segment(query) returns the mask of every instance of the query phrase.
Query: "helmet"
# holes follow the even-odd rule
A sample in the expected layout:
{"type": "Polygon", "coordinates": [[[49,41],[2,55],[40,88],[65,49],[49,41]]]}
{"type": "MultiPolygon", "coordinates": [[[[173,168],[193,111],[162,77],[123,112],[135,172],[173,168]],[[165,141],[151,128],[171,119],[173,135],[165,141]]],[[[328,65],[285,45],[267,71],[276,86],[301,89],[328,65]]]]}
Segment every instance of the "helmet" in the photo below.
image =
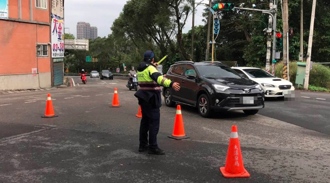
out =
{"type": "Polygon", "coordinates": [[[152,51],[149,50],[145,52],[144,55],[144,61],[149,62],[151,62],[155,55],[154,54],[152,51]]]}
{"type": "Polygon", "coordinates": [[[82,69],[82,73],[84,70],[85,69],[82,69]]]}

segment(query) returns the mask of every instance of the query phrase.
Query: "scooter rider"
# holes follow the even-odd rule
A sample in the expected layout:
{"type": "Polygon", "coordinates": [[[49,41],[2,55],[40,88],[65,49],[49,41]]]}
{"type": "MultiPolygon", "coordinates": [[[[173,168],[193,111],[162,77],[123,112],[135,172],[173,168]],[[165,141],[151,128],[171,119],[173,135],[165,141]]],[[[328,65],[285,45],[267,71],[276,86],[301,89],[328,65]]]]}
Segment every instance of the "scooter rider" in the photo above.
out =
{"type": "Polygon", "coordinates": [[[83,68],[80,74],[81,75],[81,79],[82,79],[82,75],[86,73],[84,69],[83,68]]]}
{"type": "Polygon", "coordinates": [[[129,86],[132,82],[133,84],[133,79],[134,75],[138,74],[137,73],[134,68],[133,66],[131,70],[130,69],[128,76],[129,74],[129,79],[128,84],[129,86]]]}

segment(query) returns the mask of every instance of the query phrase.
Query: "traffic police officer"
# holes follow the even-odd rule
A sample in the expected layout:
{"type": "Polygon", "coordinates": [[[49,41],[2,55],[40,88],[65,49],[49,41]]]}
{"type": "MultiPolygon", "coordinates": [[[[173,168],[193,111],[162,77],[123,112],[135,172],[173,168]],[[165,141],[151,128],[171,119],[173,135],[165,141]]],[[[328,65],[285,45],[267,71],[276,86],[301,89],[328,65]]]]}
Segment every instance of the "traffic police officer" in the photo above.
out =
{"type": "Polygon", "coordinates": [[[138,99],[142,112],[142,118],[140,126],[139,139],[139,152],[143,152],[148,150],[148,154],[165,155],[164,151],[159,148],[157,142],[157,135],[159,130],[160,118],[161,96],[161,86],[168,87],[172,87],[176,91],[180,91],[180,86],[178,82],[173,82],[169,79],[165,78],[162,74],[159,73],[156,67],[157,64],[154,61],[154,53],[148,50],[144,54],[144,62],[140,63],[137,71],[138,81],[140,88],[135,94],[138,99]],[[149,143],[148,140],[148,131],[149,133],[149,143]]]}

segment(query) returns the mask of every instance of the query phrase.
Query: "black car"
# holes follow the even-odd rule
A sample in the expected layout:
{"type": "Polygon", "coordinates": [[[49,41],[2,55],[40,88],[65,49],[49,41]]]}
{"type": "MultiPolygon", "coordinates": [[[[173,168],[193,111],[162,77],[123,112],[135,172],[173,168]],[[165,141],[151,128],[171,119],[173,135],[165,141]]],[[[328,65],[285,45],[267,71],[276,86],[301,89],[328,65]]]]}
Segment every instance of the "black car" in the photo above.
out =
{"type": "Polygon", "coordinates": [[[104,79],[108,79],[113,80],[113,74],[108,70],[102,70],[100,75],[100,79],[103,80],[104,79]]]}
{"type": "Polygon", "coordinates": [[[168,106],[172,106],[176,103],[197,107],[201,116],[205,117],[209,117],[213,111],[219,109],[228,111],[237,110],[243,110],[245,114],[252,115],[256,114],[260,109],[264,108],[264,94],[259,84],[251,80],[243,78],[229,67],[219,62],[203,62],[182,61],[174,63],[167,72],[166,77],[172,80],[172,81],[180,83],[181,89],[179,92],[175,92],[172,88],[163,88],[163,95],[165,99],[165,104],[168,106]]]}

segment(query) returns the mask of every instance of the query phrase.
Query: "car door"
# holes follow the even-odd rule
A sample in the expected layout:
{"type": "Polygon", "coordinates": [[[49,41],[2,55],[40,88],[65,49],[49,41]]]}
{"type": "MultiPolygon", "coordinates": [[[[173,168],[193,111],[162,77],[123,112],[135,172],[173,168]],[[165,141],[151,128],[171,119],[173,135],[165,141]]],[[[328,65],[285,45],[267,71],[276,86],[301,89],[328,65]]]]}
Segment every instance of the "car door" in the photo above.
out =
{"type": "MultiPolygon", "coordinates": [[[[183,77],[184,69],[182,64],[180,64],[173,66],[173,67],[169,74],[169,78],[174,82],[176,82],[181,84],[181,82],[183,77]]],[[[182,103],[183,99],[182,98],[183,94],[182,90],[181,90],[177,92],[172,89],[171,90],[171,95],[172,99],[176,101],[181,101],[182,103]]]]}
{"type": "Polygon", "coordinates": [[[184,71],[185,71],[183,75],[184,76],[182,79],[180,85],[181,83],[182,96],[181,96],[183,101],[188,104],[193,105],[197,104],[196,103],[197,98],[197,94],[199,87],[196,79],[197,77],[196,69],[192,65],[188,64],[184,65],[184,71]],[[189,76],[194,76],[190,78],[189,77],[189,76]]]}

